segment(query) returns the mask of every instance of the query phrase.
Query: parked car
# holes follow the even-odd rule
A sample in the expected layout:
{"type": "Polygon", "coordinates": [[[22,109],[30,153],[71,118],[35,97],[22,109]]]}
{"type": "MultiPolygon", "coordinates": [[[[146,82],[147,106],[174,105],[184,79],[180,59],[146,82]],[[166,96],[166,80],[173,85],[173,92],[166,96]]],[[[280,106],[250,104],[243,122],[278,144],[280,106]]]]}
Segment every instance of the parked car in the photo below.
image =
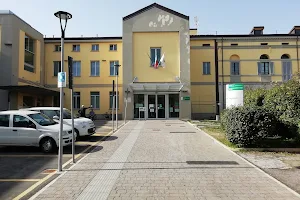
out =
{"type": "MultiPolygon", "coordinates": [[[[94,122],[90,119],[81,117],[74,116],[74,128],[76,141],[80,136],[89,136],[94,134],[96,129],[94,122]]],[[[59,122],[60,111],[60,107],[32,107],[30,108],[26,108],[25,110],[39,111],[40,112],[46,115],[50,118],[57,122],[59,122]]],[[[64,117],[64,124],[67,124],[71,126],[72,122],[71,116],[71,112],[68,109],[64,108],[63,119],[64,117]]]]}
{"type": "MultiPolygon", "coordinates": [[[[0,145],[11,146],[35,146],[40,147],[43,152],[47,153],[55,151],[59,145],[59,124],[50,118],[45,115],[41,113],[36,111],[18,110],[11,110],[9,111],[4,111],[0,112],[0,145]]],[[[66,146],[72,144],[72,127],[67,125],[63,125],[63,146],[66,146]]]]}

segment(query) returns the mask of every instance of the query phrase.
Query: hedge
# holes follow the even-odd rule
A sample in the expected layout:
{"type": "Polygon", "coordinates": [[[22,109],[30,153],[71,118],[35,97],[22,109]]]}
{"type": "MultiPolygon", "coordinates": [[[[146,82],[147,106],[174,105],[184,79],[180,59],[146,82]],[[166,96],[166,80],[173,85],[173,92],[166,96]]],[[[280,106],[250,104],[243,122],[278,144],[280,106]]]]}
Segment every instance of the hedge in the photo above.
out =
{"type": "Polygon", "coordinates": [[[239,147],[244,147],[255,146],[259,142],[265,138],[269,136],[273,136],[275,133],[277,121],[273,113],[261,107],[242,106],[244,107],[237,107],[226,110],[222,113],[222,117],[221,124],[225,131],[227,139],[232,143],[235,144],[239,147]]]}

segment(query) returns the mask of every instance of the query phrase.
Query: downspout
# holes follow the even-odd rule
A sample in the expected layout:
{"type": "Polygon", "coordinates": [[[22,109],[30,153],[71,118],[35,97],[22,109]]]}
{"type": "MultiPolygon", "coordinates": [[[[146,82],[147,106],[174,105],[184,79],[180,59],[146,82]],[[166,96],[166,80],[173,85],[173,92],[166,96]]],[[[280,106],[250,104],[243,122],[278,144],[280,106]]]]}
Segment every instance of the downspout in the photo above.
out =
{"type": "Polygon", "coordinates": [[[218,65],[218,46],[217,39],[215,39],[214,44],[215,50],[214,48],[215,52],[215,85],[216,101],[216,121],[219,121],[220,119],[220,110],[219,105],[220,107],[219,98],[219,74],[218,70],[219,72],[218,65]]]}
{"type": "Polygon", "coordinates": [[[222,52],[222,104],[223,102],[222,109],[226,108],[225,107],[225,101],[224,86],[224,60],[223,56],[224,58],[223,45],[223,36],[222,38],[222,48],[221,46],[222,50],[221,48],[222,52]]]}
{"type": "Polygon", "coordinates": [[[297,58],[297,68],[299,74],[299,54],[298,43],[299,39],[297,34],[296,46],[297,58]]]}

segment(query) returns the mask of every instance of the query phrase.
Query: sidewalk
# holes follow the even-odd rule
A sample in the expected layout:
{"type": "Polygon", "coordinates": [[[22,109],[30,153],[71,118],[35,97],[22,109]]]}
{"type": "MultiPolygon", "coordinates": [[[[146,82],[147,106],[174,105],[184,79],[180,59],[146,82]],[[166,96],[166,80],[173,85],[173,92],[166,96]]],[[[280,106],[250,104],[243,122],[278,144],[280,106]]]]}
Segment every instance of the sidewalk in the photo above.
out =
{"type": "Polygon", "coordinates": [[[203,199],[207,200],[212,199],[239,199],[260,200],[270,199],[295,200],[300,198],[295,193],[277,182],[216,142],[204,133],[196,129],[188,123],[177,120],[167,120],[165,121],[131,121],[109,139],[103,143],[73,167],[37,194],[32,199],[118,199],[203,199]]]}

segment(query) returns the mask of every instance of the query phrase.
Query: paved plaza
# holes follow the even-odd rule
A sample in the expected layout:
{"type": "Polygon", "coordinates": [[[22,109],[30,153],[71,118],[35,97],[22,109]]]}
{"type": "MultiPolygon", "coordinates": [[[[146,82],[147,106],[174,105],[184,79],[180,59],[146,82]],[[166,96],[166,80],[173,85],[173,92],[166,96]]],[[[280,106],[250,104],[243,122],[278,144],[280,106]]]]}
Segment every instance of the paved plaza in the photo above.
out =
{"type": "Polygon", "coordinates": [[[175,120],[155,121],[130,121],[112,136],[102,143],[73,167],[63,174],[30,199],[77,199],[81,200],[112,199],[169,199],[174,200],[178,199],[229,200],[256,200],[260,199],[285,200],[293,200],[300,199],[299,195],[256,168],[217,142],[209,136],[186,122],[175,120]]]}

